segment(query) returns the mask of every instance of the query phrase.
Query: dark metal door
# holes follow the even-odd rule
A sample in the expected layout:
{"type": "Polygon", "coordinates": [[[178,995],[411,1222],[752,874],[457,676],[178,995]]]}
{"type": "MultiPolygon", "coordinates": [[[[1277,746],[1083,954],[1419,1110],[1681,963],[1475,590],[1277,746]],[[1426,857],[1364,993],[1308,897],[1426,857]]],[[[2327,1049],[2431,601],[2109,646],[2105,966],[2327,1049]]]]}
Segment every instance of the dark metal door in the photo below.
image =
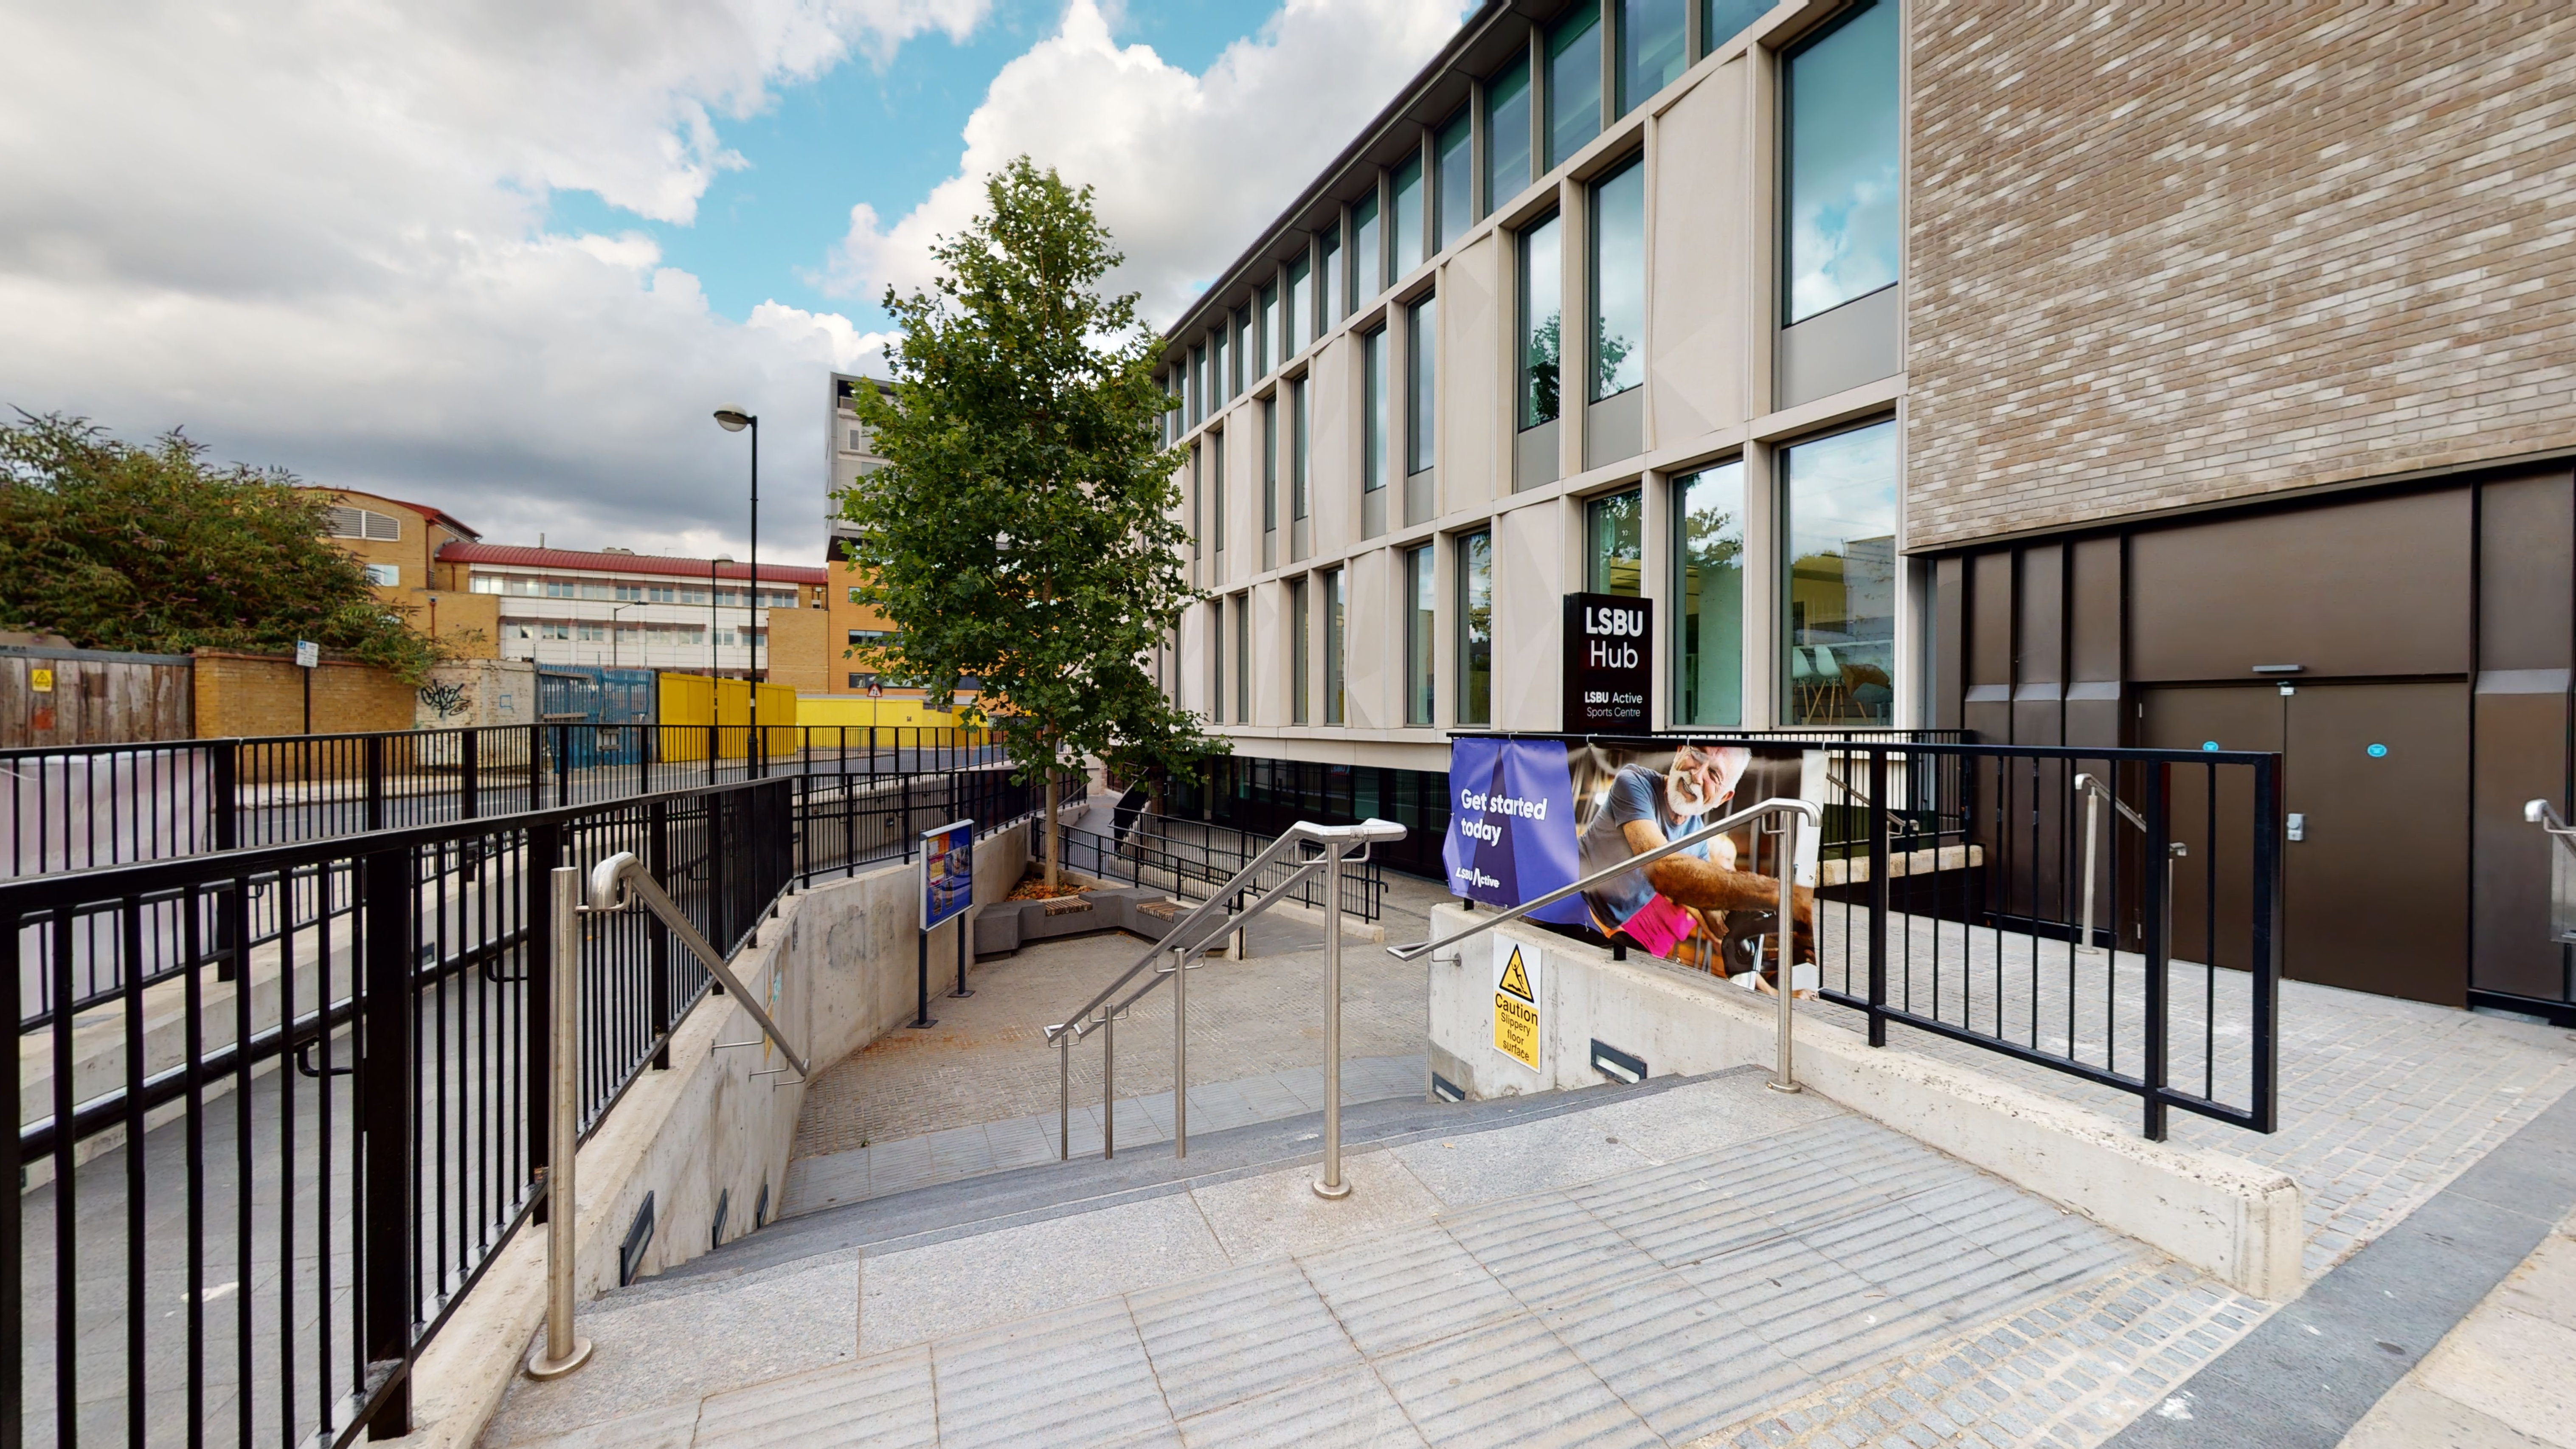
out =
{"type": "Polygon", "coordinates": [[[2303,837],[2284,845],[2287,933],[2284,970],[2294,978],[2457,1007],[2466,1005],[2468,889],[2468,692],[2459,682],[2300,686],[2287,698],[2286,807],[2303,837]]]}
{"type": "MultiPolygon", "coordinates": [[[[2241,769],[2216,771],[2177,766],[2170,771],[2169,830],[2188,853],[2171,861],[2173,958],[2216,965],[2247,970],[2253,905],[2250,825],[2254,807],[2250,772],[2241,769]]],[[[2139,745],[2159,749],[2282,752],[2285,747],[2285,700],[2276,685],[2153,688],[2142,692],[2139,745]]],[[[2134,804],[2143,797],[2138,784],[2123,779],[2120,793],[2134,804]]],[[[2138,946],[2137,922],[2123,921],[2124,946],[2138,946]]],[[[2136,847],[2130,831],[2123,829],[2123,859],[2136,847]]]]}

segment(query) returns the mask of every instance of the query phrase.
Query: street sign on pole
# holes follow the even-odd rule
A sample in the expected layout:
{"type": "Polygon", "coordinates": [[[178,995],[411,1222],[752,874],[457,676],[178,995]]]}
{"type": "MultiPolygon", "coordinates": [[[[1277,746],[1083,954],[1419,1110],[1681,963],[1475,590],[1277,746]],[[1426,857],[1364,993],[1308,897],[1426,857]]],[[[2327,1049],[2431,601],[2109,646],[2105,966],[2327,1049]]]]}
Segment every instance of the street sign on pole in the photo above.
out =
{"type": "Polygon", "coordinates": [[[295,661],[298,667],[308,669],[317,668],[320,662],[320,646],[316,642],[299,640],[296,645],[295,661]]]}
{"type": "Polygon", "coordinates": [[[928,991],[927,956],[929,934],[940,925],[958,919],[958,982],[954,997],[971,996],[966,987],[965,923],[960,919],[973,904],[973,821],[963,819],[922,832],[918,884],[921,909],[921,930],[917,960],[917,1014],[913,1027],[922,1028],[937,1024],[927,1014],[928,991]]]}

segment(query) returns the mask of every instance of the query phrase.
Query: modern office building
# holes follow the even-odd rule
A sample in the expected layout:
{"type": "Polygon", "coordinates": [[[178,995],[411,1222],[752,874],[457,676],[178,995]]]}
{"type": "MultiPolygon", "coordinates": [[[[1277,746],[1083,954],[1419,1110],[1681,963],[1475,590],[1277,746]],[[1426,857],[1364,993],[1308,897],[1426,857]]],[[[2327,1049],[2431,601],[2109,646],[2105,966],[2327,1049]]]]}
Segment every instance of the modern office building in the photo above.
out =
{"type": "Polygon", "coordinates": [[[1318,176],[1166,334],[1196,605],[1165,664],[1170,689],[1232,740],[1216,789],[1234,812],[1398,815],[1435,849],[1452,731],[1574,731],[1585,723],[1562,690],[1569,594],[1632,596],[1650,609],[1651,699],[1626,732],[1947,725],[1998,742],[2246,747],[2285,752],[2291,974],[2413,996],[2567,1014],[2569,957],[2547,932],[2548,853],[2519,803],[2570,794],[2570,621],[2576,618],[2576,321],[2563,242],[2576,232],[2576,133],[2553,120],[2576,102],[2576,15],[2511,7],[2205,6],[2057,9],[1986,0],[1495,0],[1318,176]]]}

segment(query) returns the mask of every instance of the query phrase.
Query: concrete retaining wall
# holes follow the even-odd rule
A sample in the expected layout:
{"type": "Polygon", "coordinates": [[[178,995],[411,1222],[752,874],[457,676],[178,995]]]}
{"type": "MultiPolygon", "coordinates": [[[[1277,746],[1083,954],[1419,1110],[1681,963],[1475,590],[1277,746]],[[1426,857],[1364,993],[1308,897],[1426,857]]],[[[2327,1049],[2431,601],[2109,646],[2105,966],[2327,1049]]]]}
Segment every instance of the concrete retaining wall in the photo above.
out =
{"type": "MultiPolygon", "coordinates": [[[[2132,1127],[1976,1071],[1893,1048],[1872,1049],[1857,1032],[1804,1019],[1796,1023],[1796,1074],[1803,1086],[2263,1298],[2285,1302],[2301,1292],[2302,1197],[2289,1175],[2224,1154],[2146,1141],[2132,1127]]],[[[1429,981],[1432,1070],[1477,1099],[1599,1084],[1607,1079],[1590,1064],[1594,1039],[1646,1060],[1651,1076],[1696,1074],[1776,1060],[1776,1005],[1772,999],[1652,960],[1612,961],[1605,951],[1515,924],[1470,941],[1432,964],[1429,981]],[[1529,1068],[1495,1048],[1493,941],[1515,941],[1535,963],[1541,1017],[1538,1068],[1529,1068]]],[[[1462,929],[1476,918],[1453,906],[1433,911],[1435,936],[1462,929]]]]}

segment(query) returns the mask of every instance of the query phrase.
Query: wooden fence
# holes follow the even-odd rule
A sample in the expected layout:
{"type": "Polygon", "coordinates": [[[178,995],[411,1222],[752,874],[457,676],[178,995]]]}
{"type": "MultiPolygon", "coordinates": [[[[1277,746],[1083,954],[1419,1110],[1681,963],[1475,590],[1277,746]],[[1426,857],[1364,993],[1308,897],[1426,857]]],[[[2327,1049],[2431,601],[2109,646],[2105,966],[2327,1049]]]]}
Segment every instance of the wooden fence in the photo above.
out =
{"type": "Polygon", "coordinates": [[[40,645],[0,645],[0,749],[181,740],[191,737],[193,720],[192,662],[189,656],[122,653],[40,645]]]}

